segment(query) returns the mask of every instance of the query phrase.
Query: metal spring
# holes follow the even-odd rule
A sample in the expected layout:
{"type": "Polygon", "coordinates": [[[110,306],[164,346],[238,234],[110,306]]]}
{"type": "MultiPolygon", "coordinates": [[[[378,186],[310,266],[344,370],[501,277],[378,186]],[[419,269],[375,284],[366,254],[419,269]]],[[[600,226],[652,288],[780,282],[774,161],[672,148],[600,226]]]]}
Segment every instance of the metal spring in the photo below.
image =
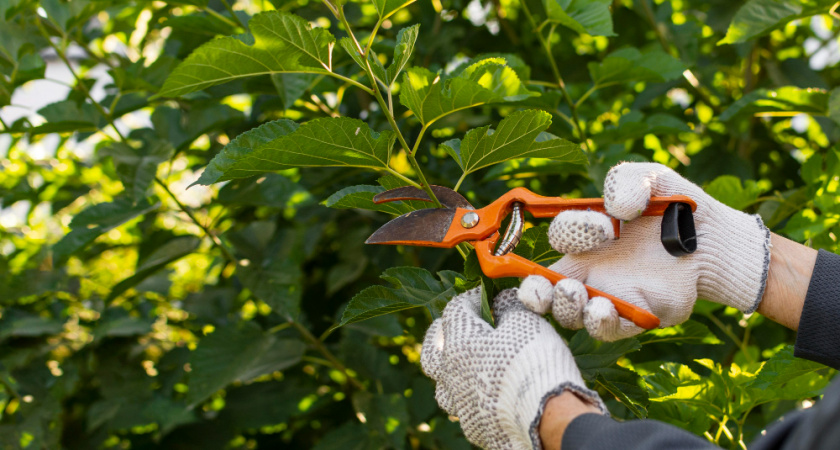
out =
{"type": "Polygon", "coordinates": [[[513,250],[518,244],[521,238],[524,226],[524,214],[522,208],[522,203],[518,202],[514,202],[512,205],[511,219],[504,236],[502,240],[494,254],[494,256],[501,256],[506,254],[513,250]]]}

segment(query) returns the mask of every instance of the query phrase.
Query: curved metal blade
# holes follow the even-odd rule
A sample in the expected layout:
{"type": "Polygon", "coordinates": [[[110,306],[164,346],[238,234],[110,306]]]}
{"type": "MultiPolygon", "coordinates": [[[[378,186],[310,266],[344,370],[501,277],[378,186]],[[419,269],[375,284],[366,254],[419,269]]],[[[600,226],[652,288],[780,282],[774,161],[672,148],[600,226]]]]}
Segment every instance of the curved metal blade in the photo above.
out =
{"type": "MultiPolygon", "coordinates": [[[[411,186],[406,186],[385,191],[378,194],[373,197],[373,202],[378,204],[392,201],[411,200],[415,200],[431,202],[431,199],[425,191],[419,188],[411,186]]],[[[443,186],[432,185],[431,189],[442,205],[448,208],[475,209],[462,195],[451,189],[443,186]]]]}
{"type": "Polygon", "coordinates": [[[455,208],[432,208],[409,212],[390,221],[381,227],[366,240],[365,244],[394,244],[431,245],[442,242],[448,231],[456,212],[455,208]]]}

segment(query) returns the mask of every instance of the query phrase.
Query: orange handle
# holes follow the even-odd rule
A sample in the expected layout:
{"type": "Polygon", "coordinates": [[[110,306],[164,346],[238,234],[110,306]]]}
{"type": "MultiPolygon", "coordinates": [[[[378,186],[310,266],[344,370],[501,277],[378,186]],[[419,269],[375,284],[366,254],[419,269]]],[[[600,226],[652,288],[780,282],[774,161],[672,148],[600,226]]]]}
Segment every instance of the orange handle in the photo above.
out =
{"type": "MultiPolygon", "coordinates": [[[[491,278],[514,277],[525,277],[529,275],[539,275],[545,277],[553,284],[568,277],[512,253],[500,256],[493,256],[493,248],[499,235],[495,235],[489,239],[473,242],[480,265],[484,274],[491,278]]],[[[653,329],[659,327],[660,321],[655,315],[648,311],[609,294],[585,285],[589,298],[598,296],[606,298],[612,302],[619,316],[631,321],[638,326],[645,329],[653,329]]]]}
{"type": "MultiPolygon", "coordinates": [[[[522,203],[525,210],[537,218],[552,218],[564,210],[590,210],[605,213],[604,198],[569,199],[541,196],[523,187],[519,187],[509,191],[492,203],[480,209],[476,210],[457,208],[449,229],[441,242],[428,242],[406,241],[405,244],[450,248],[461,242],[482,240],[489,237],[498,230],[502,222],[509,212],[513,203],[518,202],[522,203]],[[477,213],[480,219],[479,223],[471,228],[466,228],[461,225],[461,220],[464,215],[472,212],[477,213]]],[[[641,214],[645,216],[662,216],[665,209],[673,202],[685,203],[691,206],[692,211],[696,210],[696,204],[691,198],[686,196],[677,195],[666,197],[651,197],[648,207],[641,214]]],[[[619,223],[618,219],[613,219],[615,237],[619,236],[619,223]]]]}

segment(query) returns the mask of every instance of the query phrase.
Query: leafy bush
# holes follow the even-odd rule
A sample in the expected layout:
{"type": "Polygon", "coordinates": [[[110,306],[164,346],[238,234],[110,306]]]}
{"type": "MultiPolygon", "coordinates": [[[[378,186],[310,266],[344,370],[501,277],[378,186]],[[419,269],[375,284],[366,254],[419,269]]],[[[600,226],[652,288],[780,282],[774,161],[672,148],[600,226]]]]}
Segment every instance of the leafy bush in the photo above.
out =
{"type": "MultiPolygon", "coordinates": [[[[434,386],[419,370],[420,341],[427,326],[454,294],[481,283],[491,292],[519,282],[483,279],[468,246],[457,251],[363,245],[372,231],[395,215],[430,205],[417,202],[374,205],[372,195],[395,186],[439,184],[459,189],[476,205],[485,205],[512,187],[525,186],[544,195],[598,197],[606,170],[621,160],[652,160],[675,167],[729,206],[759,214],[772,230],[814,247],[838,251],[838,111],[837,22],[829,13],[834,1],[564,0],[536,1],[395,0],[232,2],[14,1],[0,2],[0,101],[5,155],[0,173],[0,287],[4,293],[0,321],[0,445],[4,448],[395,448],[469,448],[458,427],[434,402],[434,386]],[[19,102],[57,89],[63,99],[28,113],[19,102]]],[[[725,447],[739,448],[790,408],[809,405],[834,374],[824,366],[792,357],[793,332],[762,318],[700,301],[690,322],[623,341],[599,344],[584,332],[557,330],[567,338],[584,375],[619,419],[654,418],[675,424],[725,447]]],[[[546,265],[560,257],[546,244],[545,223],[533,223],[516,252],[546,265]]]]}

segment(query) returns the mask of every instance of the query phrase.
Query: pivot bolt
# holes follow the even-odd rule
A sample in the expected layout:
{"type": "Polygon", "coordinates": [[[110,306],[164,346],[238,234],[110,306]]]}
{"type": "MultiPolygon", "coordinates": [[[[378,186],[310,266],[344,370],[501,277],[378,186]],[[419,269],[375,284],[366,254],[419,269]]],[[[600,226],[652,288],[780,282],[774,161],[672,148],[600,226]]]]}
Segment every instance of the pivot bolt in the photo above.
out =
{"type": "Polygon", "coordinates": [[[462,226],[469,229],[474,227],[478,224],[479,220],[479,215],[474,212],[468,212],[462,216],[461,221],[462,226]]]}

